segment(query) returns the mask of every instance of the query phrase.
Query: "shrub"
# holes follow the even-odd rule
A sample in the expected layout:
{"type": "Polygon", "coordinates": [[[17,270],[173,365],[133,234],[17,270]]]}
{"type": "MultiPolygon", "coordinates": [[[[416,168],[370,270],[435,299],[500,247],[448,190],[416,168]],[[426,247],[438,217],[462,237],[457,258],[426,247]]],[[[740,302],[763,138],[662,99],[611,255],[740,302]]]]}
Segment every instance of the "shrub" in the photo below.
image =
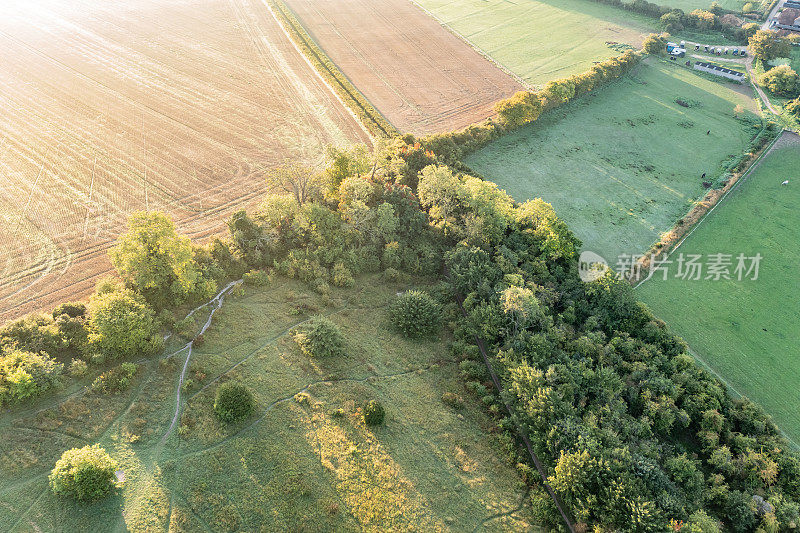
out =
{"type": "MultiPolygon", "coordinates": [[[[643,49],[646,53],[656,55],[662,55],[666,53],[666,46],[667,38],[663,35],[651,34],[643,41],[643,49]]],[[[663,17],[661,22],[664,22],[663,17]]],[[[666,18],[669,15],[665,15],[666,18]]]]}
{"type": "Polygon", "coordinates": [[[303,353],[311,357],[317,357],[321,358],[339,356],[344,353],[344,338],[339,327],[326,317],[322,316],[317,316],[310,319],[304,327],[295,333],[294,338],[303,353]]]}
{"type": "Polygon", "coordinates": [[[785,111],[796,118],[800,118],[800,98],[798,98],[786,103],[784,107],[785,111]]]}
{"type": "Polygon", "coordinates": [[[118,466],[103,448],[96,444],[65,451],[57,462],[49,477],[50,487],[56,495],[70,497],[84,501],[97,500],[107,495],[115,486],[115,472],[118,466]]]}
{"type": "Polygon", "coordinates": [[[90,342],[101,352],[111,358],[130,357],[144,354],[149,356],[157,348],[156,327],[153,310],[130,290],[120,291],[93,295],[90,301],[90,324],[92,331],[89,337],[90,342]]]}
{"type": "Polygon", "coordinates": [[[52,315],[54,319],[55,319],[62,315],[66,314],[71,318],[76,318],[85,316],[86,312],[86,305],[82,303],[63,303],[54,308],[52,315]]]}
{"type": "Polygon", "coordinates": [[[0,405],[7,402],[18,402],[37,396],[58,384],[60,376],[63,370],[63,364],[59,363],[44,353],[37,354],[25,351],[14,350],[10,352],[0,353],[0,405]]]}
{"type": "Polygon", "coordinates": [[[110,393],[122,391],[126,389],[130,386],[131,381],[137,370],[137,366],[131,362],[126,362],[102,374],[96,378],[92,385],[92,389],[106,393],[110,393]]]}
{"type": "Polygon", "coordinates": [[[442,310],[440,305],[431,297],[426,292],[413,290],[409,290],[398,297],[390,307],[389,312],[391,322],[393,327],[405,336],[415,338],[430,336],[436,333],[442,320],[442,310]]]}
{"type": "Polygon", "coordinates": [[[374,426],[378,426],[383,424],[385,417],[385,411],[382,405],[377,400],[370,400],[365,405],[363,411],[364,420],[367,425],[374,426]]]}
{"type": "Polygon", "coordinates": [[[243,275],[243,280],[245,284],[256,286],[267,286],[271,283],[272,277],[268,271],[264,270],[251,270],[243,275]]]}
{"type": "Polygon", "coordinates": [[[454,393],[450,392],[445,392],[442,396],[442,402],[446,405],[450,407],[458,409],[463,407],[464,403],[462,398],[458,395],[454,393]]]}
{"type": "Polygon", "coordinates": [[[255,408],[253,397],[249,390],[243,385],[232,382],[228,382],[218,387],[214,407],[214,411],[217,417],[223,422],[230,423],[246,418],[251,415],[255,408]]]}
{"type": "Polygon", "coordinates": [[[88,369],[88,364],[84,360],[78,359],[73,359],[69,367],[69,372],[71,376],[77,377],[81,377],[85,375],[88,369]]]}
{"type": "Polygon", "coordinates": [[[792,68],[787,65],[781,65],[773,68],[761,75],[758,81],[761,85],[765,87],[771,92],[777,95],[790,97],[796,95],[798,83],[798,74],[792,68]]]}
{"type": "Polygon", "coordinates": [[[336,263],[332,270],[332,282],[334,286],[341,287],[352,287],[354,284],[354,280],[351,271],[342,263],[336,263]]]}

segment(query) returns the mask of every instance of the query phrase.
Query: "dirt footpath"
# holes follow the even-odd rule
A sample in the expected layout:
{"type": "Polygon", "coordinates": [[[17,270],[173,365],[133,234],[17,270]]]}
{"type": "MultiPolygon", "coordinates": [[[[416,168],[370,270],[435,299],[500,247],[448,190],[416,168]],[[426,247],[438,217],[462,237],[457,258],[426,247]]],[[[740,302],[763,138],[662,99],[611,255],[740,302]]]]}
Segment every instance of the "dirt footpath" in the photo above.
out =
{"type": "Polygon", "coordinates": [[[284,0],[317,43],[373,105],[399,130],[420,135],[459,129],[492,116],[494,103],[523,89],[519,83],[408,0],[284,0]]]}

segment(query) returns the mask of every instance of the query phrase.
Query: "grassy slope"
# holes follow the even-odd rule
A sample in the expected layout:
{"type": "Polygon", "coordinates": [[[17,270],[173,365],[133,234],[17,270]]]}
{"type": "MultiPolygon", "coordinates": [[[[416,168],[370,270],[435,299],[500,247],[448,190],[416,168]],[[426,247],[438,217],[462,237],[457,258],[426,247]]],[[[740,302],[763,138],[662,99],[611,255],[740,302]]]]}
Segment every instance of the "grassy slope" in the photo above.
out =
{"type": "Polygon", "coordinates": [[[313,531],[401,530],[506,531],[530,531],[529,509],[514,511],[526,499],[518,475],[505,463],[488,435],[491,424],[476,399],[463,392],[457,362],[449,355],[444,340],[409,342],[385,330],[384,306],[402,286],[367,277],[355,289],[335,291],[331,307],[300,284],[280,278],[271,289],[249,289],[226,300],[194,354],[188,375],[195,383],[186,393],[188,402],[177,431],[160,444],[175,408],[175,388],[183,361],[183,353],[166,365],[153,362],[142,369],[133,388],[117,396],[102,396],[80,393],[68,400],[50,397],[36,407],[0,416],[0,530],[97,531],[163,529],[230,531],[234,530],[313,531]],[[120,495],[95,505],[79,505],[55,499],[46,488],[46,474],[64,448],[99,441],[121,462],[128,479],[120,495]],[[327,314],[342,327],[348,339],[347,356],[341,360],[315,362],[301,355],[286,331],[309,317],[310,311],[327,314]],[[257,415],[235,427],[222,427],[209,415],[216,386],[227,379],[239,379],[253,390],[257,400],[257,415]],[[360,405],[375,397],[387,407],[387,426],[369,431],[360,419],[360,405]],[[446,390],[465,396],[466,406],[458,410],[445,406],[440,399],[446,390]],[[294,399],[304,389],[309,401],[294,399]],[[342,408],[345,416],[337,418],[333,411],[342,408]]]}
{"type": "MultiPolygon", "coordinates": [[[[643,39],[649,33],[661,31],[655,19],[635,13],[589,0],[571,0],[567,2],[552,0],[528,0],[517,2],[498,0],[415,0],[423,7],[486,53],[532,85],[542,85],[551,80],[566,77],[589,70],[594,63],[621,53],[609,47],[605,42],[618,42],[640,47],[643,39]]],[[[728,40],[721,36],[684,32],[674,38],[728,44],[728,40]]]]}
{"type": "Polygon", "coordinates": [[[721,84],[696,75],[687,69],[657,61],[648,61],[631,74],[609,86],[542,117],[537,123],[508,135],[469,157],[467,163],[520,201],[540,197],[553,204],[557,212],[583,241],[584,248],[601,254],[613,264],[621,253],[641,253],[688,211],[693,201],[703,195],[701,174],[705,172],[709,178],[720,175],[721,162],[745,148],[753,132],[733,115],[734,105],[752,106],[752,99],[721,84]],[[697,107],[685,108],[674,102],[678,97],[702,103],[697,107]]]}
{"type": "Polygon", "coordinates": [[[658,278],[648,281],[638,289],[639,297],[651,306],[656,314],[668,322],[710,366],[732,384],[735,389],[761,404],[792,439],[800,443],[800,390],[797,386],[797,377],[800,372],[800,329],[797,325],[798,297],[800,290],[797,267],[800,262],[800,214],[797,209],[800,197],[800,145],[772,152],[746,181],[729,196],[684,243],[678,251],[687,254],[732,253],[763,254],[758,280],[746,282],[662,280],[658,278]],[[789,187],[779,185],[785,179],[791,179],[789,187]]]}

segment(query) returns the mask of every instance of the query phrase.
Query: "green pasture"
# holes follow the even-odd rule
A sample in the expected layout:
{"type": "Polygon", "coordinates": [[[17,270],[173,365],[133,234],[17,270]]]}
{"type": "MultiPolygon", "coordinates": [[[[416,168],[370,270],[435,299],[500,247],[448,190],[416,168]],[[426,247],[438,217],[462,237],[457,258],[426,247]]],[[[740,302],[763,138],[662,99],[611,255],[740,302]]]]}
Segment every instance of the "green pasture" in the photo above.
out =
{"type": "Polygon", "coordinates": [[[731,280],[683,280],[670,274],[665,282],[661,273],[641,285],[637,295],[688,342],[695,353],[738,392],[761,404],[795,443],[800,442],[800,388],[796,385],[800,371],[800,328],[797,323],[800,310],[800,211],[796,208],[800,202],[800,143],[774,150],[705,220],[669,258],[676,262],[680,254],[709,255],[719,253],[734,255],[733,264],[740,253],[748,257],[762,254],[757,281],[738,281],[732,270],[731,280]],[[786,186],[780,185],[787,178],[791,182],[786,186]]]}
{"type": "MultiPolygon", "coordinates": [[[[562,78],[589,70],[594,63],[621,54],[621,48],[613,43],[629,45],[640,48],[645,35],[662,31],[656,19],[590,0],[571,0],[567,2],[552,0],[526,0],[513,2],[502,0],[414,0],[421,6],[484,52],[531,85],[540,86],[551,80],[562,78]]],[[[719,34],[702,34],[687,31],[673,37],[685,40],[732,44],[719,34]]]]}
{"type": "Polygon", "coordinates": [[[542,116],[537,122],[503,137],[467,158],[469,166],[507,191],[518,201],[540,197],[553,204],[556,211],[583,242],[584,249],[600,253],[613,265],[621,254],[643,253],[680,219],[704,193],[702,174],[706,173],[706,180],[718,184],[723,175],[723,164],[745,149],[756,132],[753,100],[749,88],[709,80],[684,67],[665,61],[648,60],[629,75],[565,106],[542,116]],[[743,108],[742,118],[736,118],[734,110],[738,104],[743,108]]]}
{"type": "MultiPolygon", "coordinates": [[[[687,13],[697,9],[703,9],[708,10],[713,2],[712,0],[663,0],[660,5],[665,5],[676,9],[680,9],[687,13]]],[[[735,11],[741,11],[743,6],[746,4],[748,0],[717,0],[717,3],[724,9],[735,11]]],[[[756,0],[752,2],[756,8],[760,5],[759,0],[756,0]]]]}
{"type": "MultiPolygon", "coordinates": [[[[142,362],[134,385],[118,395],[102,395],[76,387],[0,416],[0,531],[533,531],[528,497],[518,474],[507,463],[491,431],[493,423],[479,400],[464,389],[457,358],[447,350],[447,338],[412,342],[387,331],[385,309],[396,293],[408,287],[375,277],[362,278],[355,289],[334,290],[326,300],[295,281],[276,279],[271,288],[240,289],[226,300],[192,355],[183,392],[185,407],[173,432],[166,436],[176,405],[176,389],[186,351],[166,359],[142,362]],[[127,479],[118,495],[96,504],[79,504],[54,497],[47,486],[47,474],[64,449],[100,442],[121,465],[127,479]],[[315,314],[324,314],[340,326],[346,338],[346,356],[336,360],[311,360],[300,353],[289,332],[315,314]],[[258,403],[253,417],[230,427],[221,424],[211,415],[215,389],[229,379],[248,385],[258,403]],[[378,399],[387,410],[386,425],[371,430],[362,423],[361,406],[369,399],[378,399]],[[452,392],[465,399],[462,408],[443,404],[442,393],[452,392]]],[[[173,338],[168,354],[187,340],[173,338]]],[[[202,310],[197,316],[197,326],[208,317],[202,310]]]]}

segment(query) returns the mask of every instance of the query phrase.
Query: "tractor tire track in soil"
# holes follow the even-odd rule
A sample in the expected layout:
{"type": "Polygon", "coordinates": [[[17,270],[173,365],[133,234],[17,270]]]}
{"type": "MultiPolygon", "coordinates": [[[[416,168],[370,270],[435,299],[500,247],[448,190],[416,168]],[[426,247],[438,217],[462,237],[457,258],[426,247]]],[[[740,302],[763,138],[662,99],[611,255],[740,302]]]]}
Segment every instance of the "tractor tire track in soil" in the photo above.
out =
{"type": "Polygon", "coordinates": [[[359,123],[311,68],[260,0],[188,0],[176,4],[150,0],[136,2],[84,0],[76,10],[74,3],[8,0],[0,4],[0,46],[6,51],[0,73],[0,172],[4,177],[0,198],[0,321],[86,296],[111,266],[105,254],[123,230],[129,214],[142,209],[162,210],[173,216],[180,231],[200,241],[224,232],[226,218],[237,209],[252,207],[265,191],[263,172],[290,159],[316,160],[324,145],[372,141],[359,123]]]}
{"type": "Polygon", "coordinates": [[[460,129],[493,116],[495,102],[524,89],[523,85],[500,69],[414,4],[406,0],[348,0],[340,2],[321,0],[284,0],[314,40],[342,72],[399,131],[422,135],[460,129]]]}

